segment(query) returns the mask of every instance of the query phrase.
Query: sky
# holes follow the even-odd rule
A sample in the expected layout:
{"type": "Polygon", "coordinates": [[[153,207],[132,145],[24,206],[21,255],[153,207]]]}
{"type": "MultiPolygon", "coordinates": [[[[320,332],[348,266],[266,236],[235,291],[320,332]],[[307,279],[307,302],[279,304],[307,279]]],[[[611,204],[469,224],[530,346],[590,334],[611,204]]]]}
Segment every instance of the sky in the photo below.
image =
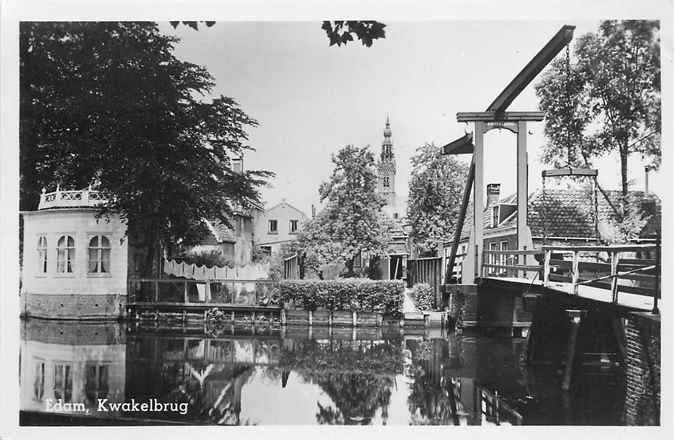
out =
{"type": "MultiPolygon", "coordinates": [[[[397,166],[396,193],[407,197],[411,158],[416,148],[427,142],[441,146],[463,135],[470,127],[456,121],[456,113],[462,111],[483,111],[510,81],[564,24],[576,25],[575,37],[596,30],[599,21],[452,21],[386,22],[386,39],[376,40],[370,49],[357,42],[342,47],[330,46],[320,22],[218,22],[211,28],[201,26],[198,32],[183,25],[174,30],[169,24],[161,24],[161,31],[181,38],[174,51],[177,57],[206,67],[216,81],[212,96],[232,96],[260,125],[249,130],[250,144],[256,150],[245,154],[245,168],[272,170],[277,174],[261,192],[268,208],[284,199],[309,215],[312,204],[319,204],[318,188],[321,182],[327,180],[332,170],[331,155],[347,144],[362,146],[369,145],[376,154],[380,152],[386,115],[390,117],[397,166]]],[[[500,183],[502,196],[515,192],[516,165],[515,158],[516,136],[505,130],[492,130],[485,135],[485,183],[500,183]]],[[[529,124],[529,190],[541,186],[541,171],[547,168],[539,159],[544,139],[542,122],[529,124]]],[[[619,189],[620,175],[617,155],[596,161],[600,184],[607,189],[619,189]]],[[[534,87],[539,75],[509,107],[510,111],[539,109],[534,87]]],[[[644,172],[639,157],[631,157],[629,178],[634,180],[634,189],[643,189],[644,172]]],[[[660,176],[655,173],[649,177],[649,187],[657,193],[661,192],[660,176]]]]}

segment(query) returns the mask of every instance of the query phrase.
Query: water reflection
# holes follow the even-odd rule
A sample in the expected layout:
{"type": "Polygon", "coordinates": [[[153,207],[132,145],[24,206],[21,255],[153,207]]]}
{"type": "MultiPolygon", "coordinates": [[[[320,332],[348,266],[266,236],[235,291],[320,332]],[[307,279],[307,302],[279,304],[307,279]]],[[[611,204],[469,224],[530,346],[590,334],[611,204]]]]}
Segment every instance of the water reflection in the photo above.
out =
{"type": "MultiPolygon", "coordinates": [[[[208,337],[202,330],[182,333],[132,329],[119,324],[91,324],[28,320],[23,322],[20,366],[21,406],[26,423],[39,424],[48,417],[75,413],[101,424],[147,422],[236,425],[255,424],[409,424],[432,425],[539,424],[619,424],[623,422],[624,386],[619,372],[589,373],[578,378],[578,386],[570,393],[560,393],[557,375],[552,367],[528,368],[524,363],[524,340],[437,334],[404,335],[397,331],[337,329],[235,329],[208,337]],[[165,409],[140,411],[129,406],[107,411],[98,410],[99,398],[109,403],[149,402],[186,404],[184,413],[165,409]],[[62,402],[61,408],[48,407],[49,402],[62,402]],[[72,407],[82,402],[83,408],[72,407]]],[[[78,423],[74,418],[63,418],[62,423],[78,423]]]]}

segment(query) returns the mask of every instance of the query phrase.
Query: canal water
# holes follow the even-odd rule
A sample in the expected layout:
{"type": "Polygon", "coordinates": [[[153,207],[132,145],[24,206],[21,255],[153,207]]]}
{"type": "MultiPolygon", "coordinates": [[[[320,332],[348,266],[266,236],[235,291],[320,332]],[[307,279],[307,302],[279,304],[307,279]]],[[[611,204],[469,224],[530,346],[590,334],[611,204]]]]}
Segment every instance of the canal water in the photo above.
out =
{"type": "Polygon", "coordinates": [[[29,319],[23,321],[20,360],[21,424],[132,424],[313,425],[337,424],[362,425],[566,425],[623,425],[625,401],[624,376],[619,368],[583,367],[575,376],[571,392],[561,392],[558,366],[527,366],[524,360],[525,339],[418,330],[414,333],[376,329],[236,327],[182,329],[170,331],[115,323],[93,324],[29,319]]]}

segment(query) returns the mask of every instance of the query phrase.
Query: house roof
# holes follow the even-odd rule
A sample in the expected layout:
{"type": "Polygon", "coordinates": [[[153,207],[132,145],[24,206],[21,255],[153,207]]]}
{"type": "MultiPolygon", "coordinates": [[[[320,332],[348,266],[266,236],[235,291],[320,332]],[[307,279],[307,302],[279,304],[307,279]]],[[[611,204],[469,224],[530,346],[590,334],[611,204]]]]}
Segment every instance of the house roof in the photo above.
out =
{"type": "MultiPolygon", "coordinates": [[[[549,237],[582,238],[595,238],[594,208],[592,204],[593,196],[591,189],[547,189],[544,194],[540,189],[529,196],[527,221],[533,237],[541,237],[545,235],[549,237]]],[[[659,198],[652,194],[646,194],[642,191],[630,191],[630,196],[637,201],[645,215],[649,217],[648,221],[639,233],[640,237],[646,237],[660,231],[661,219],[661,204],[659,198]]],[[[597,208],[600,225],[616,221],[618,217],[613,207],[619,208],[621,199],[621,191],[611,190],[605,192],[610,202],[598,191],[597,196],[597,208]]],[[[485,233],[505,231],[516,227],[517,218],[516,211],[505,219],[495,228],[491,227],[491,216],[487,213],[496,203],[484,209],[482,220],[485,233]]],[[[467,212],[463,230],[461,236],[462,241],[468,238],[472,229],[472,202],[467,212]]],[[[500,199],[498,204],[516,204],[516,194],[500,199]]]]}
{"type": "Polygon", "coordinates": [[[297,208],[289,203],[284,199],[282,201],[271,207],[266,209],[265,212],[269,212],[275,209],[280,207],[285,206],[294,210],[301,214],[306,220],[308,217],[303,211],[297,208]]]}

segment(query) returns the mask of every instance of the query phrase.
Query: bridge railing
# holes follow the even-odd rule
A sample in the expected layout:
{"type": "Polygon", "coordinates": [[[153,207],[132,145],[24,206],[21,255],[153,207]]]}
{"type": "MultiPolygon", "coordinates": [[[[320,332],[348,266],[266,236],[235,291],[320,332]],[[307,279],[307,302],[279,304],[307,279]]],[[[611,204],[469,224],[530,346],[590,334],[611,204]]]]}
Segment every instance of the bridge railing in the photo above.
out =
{"type": "Polygon", "coordinates": [[[589,246],[543,246],[544,257],[543,266],[543,282],[547,287],[552,282],[563,282],[572,283],[572,294],[578,294],[579,287],[585,285],[610,290],[612,294],[612,302],[617,304],[620,292],[650,297],[654,298],[654,312],[657,312],[657,301],[661,298],[660,279],[661,274],[660,265],[660,244],[644,244],[639,245],[589,246]]]}
{"type": "Polygon", "coordinates": [[[645,244],[601,246],[545,246],[536,250],[485,250],[483,254],[482,277],[509,277],[533,279],[532,272],[536,273],[545,286],[550,286],[554,282],[571,283],[571,293],[577,296],[580,286],[589,286],[611,291],[613,304],[618,302],[620,292],[650,297],[654,299],[654,313],[658,312],[657,303],[661,297],[660,280],[660,244],[645,244]]]}
{"type": "Polygon", "coordinates": [[[487,250],[483,251],[482,277],[507,277],[528,278],[532,277],[532,272],[540,274],[542,268],[539,262],[542,258],[543,254],[542,250],[533,249],[535,250],[487,250]]]}

